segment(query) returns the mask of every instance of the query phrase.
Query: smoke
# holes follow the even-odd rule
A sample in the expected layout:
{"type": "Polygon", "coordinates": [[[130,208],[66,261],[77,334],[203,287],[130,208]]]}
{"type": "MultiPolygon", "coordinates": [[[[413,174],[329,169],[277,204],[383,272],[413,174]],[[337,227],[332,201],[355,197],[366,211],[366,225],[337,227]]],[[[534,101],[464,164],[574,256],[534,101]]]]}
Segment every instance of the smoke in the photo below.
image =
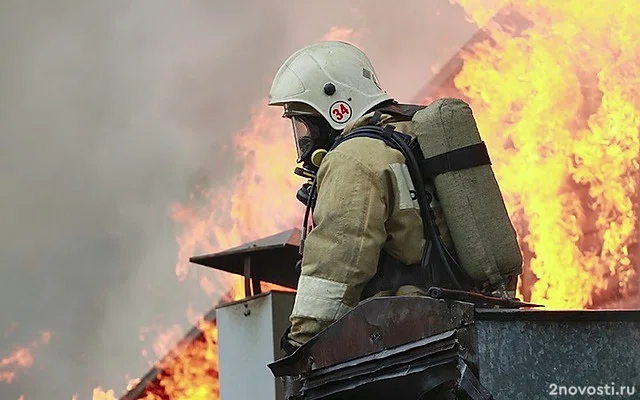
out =
{"type": "Polygon", "coordinates": [[[151,337],[141,344],[140,327],[180,325],[187,328],[186,309],[189,304],[204,314],[216,299],[206,298],[194,282],[180,283],[174,274],[176,228],[166,215],[171,204],[187,197],[197,181],[212,186],[226,183],[238,170],[231,151],[223,151],[231,142],[231,133],[245,126],[252,108],[261,102],[280,63],[297,48],[322,37],[333,25],[354,28],[364,50],[370,53],[384,87],[402,101],[410,101],[432,74],[430,66],[445,61],[476,29],[465,21],[462,11],[443,0],[429,2],[411,1],[393,9],[388,2],[261,2],[140,0],[136,1],[30,1],[4,0],[0,14],[0,262],[0,329],[16,327],[0,338],[0,358],[19,345],[31,342],[44,330],[52,332],[51,342],[34,350],[35,364],[10,384],[0,383],[0,398],[51,399],[89,398],[93,386],[124,388],[125,378],[143,375],[150,365],[141,354],[142,346],[150,350],[151,337]]]}

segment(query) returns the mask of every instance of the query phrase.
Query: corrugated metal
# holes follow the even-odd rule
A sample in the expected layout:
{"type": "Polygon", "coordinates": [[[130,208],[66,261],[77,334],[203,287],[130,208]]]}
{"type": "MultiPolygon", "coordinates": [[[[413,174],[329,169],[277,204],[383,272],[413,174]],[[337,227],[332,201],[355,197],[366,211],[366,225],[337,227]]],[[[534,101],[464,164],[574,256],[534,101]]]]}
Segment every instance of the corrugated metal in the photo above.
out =
{"type": "MultiPolygon", "coordinates": [[[[556,393],[561,385],[570,390],[592,390],[588,386],[615,386],[618,391],[620,385],[636,385],[636,394],[625,398],[640,398],[640,311],[530,311],[526,310],[506,311],[492,311],[479,311],[476,315],[480,381],[494,396],[496,400],[532,400],[553,398],[554,384],[556,393]]],[[[611,398],[606,396],[590,397],[579,392],[573,398],[611,398]]]]}
{"type": "Polygon", "coordinates": [[[388,398],[391,392],[399,399],[414,399],[417,393],[432,388],[425,383],[443,371],[431,367],[436,359],[441,366],[447,366],[440,353],[432,351],[427,344],[447,330],[453,329],[459,338],[458,350],[452,352],[449,361],[455,365],[455,353],[477,367],[481,384],[498,400],[534,400],[572,394],[581,399],[589,398],[586,393],[601,393],[600,397],[619,393],[622,386],[638,386],[627,398],[640,398],[640,311],[626,310],[615,311],[593,310],[566,311],[500,309],[479,309],[474,312],[471,304],[425,298],[376,298],[359,306],[291,356],[269,366],[277,376],[301,376],[294,391],[297,399],[358,399],[366,392],[369,399],[388,398]],[[466,305],[473,310],[464,317],[453,309],[466,305]],[[407,313],[406,318],[398,318],[401,313],[407,313]],[[331,362],[325,362],[329,354],[331,362]]]}

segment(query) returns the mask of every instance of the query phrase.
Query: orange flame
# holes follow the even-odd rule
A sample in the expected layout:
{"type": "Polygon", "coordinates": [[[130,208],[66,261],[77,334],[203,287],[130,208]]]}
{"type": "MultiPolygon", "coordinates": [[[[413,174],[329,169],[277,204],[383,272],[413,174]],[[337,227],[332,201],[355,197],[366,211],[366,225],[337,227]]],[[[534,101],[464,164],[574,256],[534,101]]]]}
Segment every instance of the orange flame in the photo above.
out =
{"type": "MultiPolygon", "coordinates": [[[[110,389],[111,390],[104,391],[99,387],[98,387],[93,390],[93,394],[92,399],[95,400],[118,400],[116,399],[114,390],[110,389]]],[[[77,396],[74,396],[73,400],[77,400],[77,396]]]]}
{"type": "MultiPolygon", "coordinates": [[[[281,110],[268,108],[261,104],[254,114],[248,128],[235,135],[233,141],[236,153],[244,165],[242,172],[231,187],[223,189],[199,189],[195,197],[206,199],[207,205],[204,209],[196,209],[183,205],[175,205],[171,213],[172,219],[183,227],[183,233],[178,237],[179,251],[176,269],[178,276],[186,277],[188,269],[188,258],[195,254],[212,252],[232,247],[295,226],[298,220],[298,207],[294,196],[301,179],[294,176],[291,160],[295,160],[295,151],[291,145],[290,126],[281,117],[281,110]]],[[[211,282],[203,281],[205,291],[210,292],[215,289],[211,282]]],[[[218,290],[224,286],[217,285],[218,290]]]]}
{"type": "Polygon", "coordinates": [[[198,326],[202,334],[200,338],[189,342],[172,350],[169,356],[164,359],[158,366],[162,371],[156,384],[146,390],[146,395],[141,399],[150,400],[173,399],[206,400],[217,398],[218,389],[217,328],[212,321],[201,321],[198,326]]]}
{"type": "Polygon", "coordinates": [[[27,369],[32,366],[34,359],[32,352],[34,349],[41,345],[49,342],[51,338],[51,332],[42,332],[39,339],[35,340],[27,346],[20,347],[13,351],[9,356],[0,359],[0,382],[10,383],[16,378],[18,369],[27,369]]]}
{"type": "MultiPolygon", "coordinates": [[[[118,400],[113,389],[108,389],[110,390],[104,391],[101,387],[97,387],[93,389],[92,400],[118,400]]],[[[126,387],[126,390],[131,390],[139,383],[140,379],[136,378],[129,381],[126,387]]],[[[72,397],[72,400],[78,400],[77,394],[72,397]]]]}
{"type": "MultiPolygon", "coordinates": [[[[490,38],[463,51],[463,68],[453,81],[459,95],[470,102],[492,157],[495,170],[527,259],[521,290],[526,299],[556,308],[590,308],[600,299],[630,294],[638,277],[632,245],[637,244],[638,211],[632,205],[638,202],[639,109],[640,55],[634,38],[640,37],[632,0],[616,3],[597,1],[586,7],[582,1],[521,0],[515,4],[508,0],[457,0],[490,38]],[[490,19],[499,11],[512,14],[521,26],[503,25],[490,19]]],[[[235,151],[245,167],[232,186],[216,190],[198,188],[192,197],[208,203],[202,208],[176,204],[171,213],[173,220],[183,227],[176,271],[182,279],[189,274],[186,261],[190,256],[220,250],[288,228],[298,223],[301,210],[293,196],[301,181],[289,172],[295,156],[287,123],[280,118],[280,111],[259,105],[248,128],[234,136],[235,151]]],[[[202,338],[173,351],[160,366],[164,369],[155,386],[147,390],[145,399],[218,399],[216,331],[214,323],[202,322],[202,338]]],[[[225,276],[218,282],[203,280],[203,287],[209,294],[234,285],[238,294],[242,283],[225,276]]],[[[351,30],[332,29],[324,39],[342,39],[353,34],[351,30]]]]}
{"type": "MultiPolygon", "coordinates": [[[[303,181],[292,173],[296,157],[290,123],[281,117],[283,110],[265,106],[266,99],[256,107],[248,127],[234,135],[233,141],[235,153],[244,167],[230,187],[210,189],[200,187],[191,195],[192,200],[204,201],[206,206],[201,208],[180,204],[174,206],[171,211],[171,219],[182,227],[182,233],[178,238],[179,250],[176,273],[181,280],[189,276],[188,259],[193,255],[213,252],[228,248],[300,225],[303,208],[295,198],[295,193],[303,181]]],[[[142,400],[182,399],[186,400],[217,399],[219,395],[217,348],[217,330],[214,322],[200,320],[198,326],[202,334],[200,338],[173,349],[158,366],[162,371],[155,383],[148,387],[142,400]]],[[[200,277],[201,287],[209,294],[224,292],[228,288],[232,288],[231,296],[236,299],[243,296],[243,282],[241,278],[221,275],[218,282],[212,282],[207,278],[200,277]]],[[[332,28],[322,40],[348,40],[354,35],[351,29],[332,28]]],[[[110,393],[99,390],[94,393],[94,400],[111,400],[110,393]]],[[[279,287],[263,283],[265,289],[279,287]]]]}
{"type": "Polygon", "coordinates": [[[526,298],[555,308],[583,308],[637,290],[637,267],[632,264],[632,247],[638,243],[637,223],[639,215],[633,204],[638,202],[640,101],[640,48],[637,43],[640,27],[635,21],[637,13],[634,1],[593,1],[586,7],[583,1],[504,1],[458,0],[474,21],[482,26],[495,12],[510,16],[511,27],[492,21],[484,28],[490,39],[475,45],[463,54],[464,66],[453,83],[471,104],[494,161],[494,168],[529,260],[530,277],[524,276],[526,298]]]}
{"type": "MultiPolygon", "coordinates": [[[[177,238],[179,245],[178,262],[175,270],[179,277],[185,277],[188,273],[188,260],[190,256],[200,253],[206,253],[228,248],[298,225],[300,219],[301,207],[295,198],[295,193],[302,180],[293,174],[293,163],[296,159],[290,123],[281,117],[282,109],[266,106],[266,98],[254,110],[252,119],[247,128],[234,135],[233,141],[236,155],[244,165],[242,171],[231,187],[208,189],[198,187],[192,198],[204,199],[206,207],[199,209],[183,205],[174,205],[170,217],[183,228],[182,234],[177,238]]],[[[322,40],[353,40],[354,34],[352,29],[332,27],[322,40]]],[[[204,281],[205,291],[212,292],[211,283],[204,281]]]]}

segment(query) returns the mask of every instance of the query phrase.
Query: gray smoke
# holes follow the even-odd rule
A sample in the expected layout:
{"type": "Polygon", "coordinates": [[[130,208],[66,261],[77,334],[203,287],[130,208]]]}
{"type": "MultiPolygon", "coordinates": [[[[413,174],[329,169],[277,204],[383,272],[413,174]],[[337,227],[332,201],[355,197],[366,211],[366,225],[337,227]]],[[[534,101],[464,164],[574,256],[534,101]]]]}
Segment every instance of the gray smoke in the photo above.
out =
{"type": "Polygon", "coordinates": [[[17,327],[0,338],[0,359],[19,345],[35,340],[43,329],[53,333],[51,342],[34,350],[35,364],[12,383],[0,383],[0,399],[70,399],[74,393],[87,400],[94,385],[122,391],[126,377],[142,376],[149,367],[140,350],[150,345],[139,340],[140,327],[180,325],[187,327],[186,311],[188,303],[204,314],[216,300],[206,297],[195,282],[180,283],[174,274],[177,229],[167,217],[168,206],[187,197],[197,181],[214,188],[238,172],[231,153],[219,150],[231,142],[231,133],[244,127],[251,110],[266,96],[271,78],[282,61],[298,47],[320,39],[333,26],[355,28],[363,48],[369,53],[388,92],[408,102],[431,76],[430,65],[444,61],[475,31],[464,19],[462,11],[443,0],[403,2],[401,8],[382,1],[327,1],[313,5],[303,2],[190,1],[146,0],[130,1],[4,0],[0,9],[0,269],[0,329],[17,327]]]}

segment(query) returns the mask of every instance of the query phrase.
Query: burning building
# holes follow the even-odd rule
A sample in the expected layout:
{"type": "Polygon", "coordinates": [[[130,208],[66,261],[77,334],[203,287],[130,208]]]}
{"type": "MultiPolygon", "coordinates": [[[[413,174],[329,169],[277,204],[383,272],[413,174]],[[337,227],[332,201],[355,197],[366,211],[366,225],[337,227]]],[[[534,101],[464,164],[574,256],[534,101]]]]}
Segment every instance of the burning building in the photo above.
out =
{"type": "MultiPolygon", "coordinates": [[[[612,13],[595,7],[588,9],[575,2],[510,5],[493,9],[478,6],[472,1],[460,1],[474,21],[484,28],[459,51],[420,92],[416,101],[425,102],[443,96],[460,97],[471,105],[488,148],[525,256],[525,270],[519,291],[525,300],[544,304],[552,309],[638,308],[638,265],[640,261],[639,219],[640,145],[640,95],[636,88],[640,82],[640,54],[634,38],[640,37],[631,6],[615,11],[615,18],[602,18],[612,13]]],[[[512,347],[525,342],[544,351],[557,353],[576,344],[597,342],[601,353],[586,353],[585,358],[605,355],[597,330],[605,326],[612,340],[606,344],[620,357],[638,350],[621,350],[622,343],[630,345],[624,335],[638,331],[637,313],[567,313],[561,314],[523,314],[519,317],[487,313],[479,317],[478,321],[512,347]],[[558,339],[555,347],[544,347],[542,341],[530,335],[515,335],[516,329],[533,332],[555,322],[558,329],[543,336],[544,340],[558,339]]],[[[200,327],[195,329],[176,350],[123,398],[130,399],[206,398],[218,392],[217,335],[212,311],[200,327]]],[[[278,278],[263,276],[243,283],[247,294],[257,294],[259,280],[287,285],[278,278]]],[[[563,364],[547,363],[545,368],[569,368],[578,365],[562,359],[563,364]]],[[[256,265],[293,265],[287,260],[266,260],[256,265]]],[[[494,362],[527,368],[515,360],[503,360],[496,356],[494,362]]],[[[615,365],[601,360],[598,369],[616,371],[615,365]]],[[[234,272],[247,275],[244,263],[234,263],[234,272]]],[[[631,363],[630,377],[638,376],[638,365],[631,363]]],[[[488,341],[483,344],[488,349],[498,344],[488,341]]]]}

